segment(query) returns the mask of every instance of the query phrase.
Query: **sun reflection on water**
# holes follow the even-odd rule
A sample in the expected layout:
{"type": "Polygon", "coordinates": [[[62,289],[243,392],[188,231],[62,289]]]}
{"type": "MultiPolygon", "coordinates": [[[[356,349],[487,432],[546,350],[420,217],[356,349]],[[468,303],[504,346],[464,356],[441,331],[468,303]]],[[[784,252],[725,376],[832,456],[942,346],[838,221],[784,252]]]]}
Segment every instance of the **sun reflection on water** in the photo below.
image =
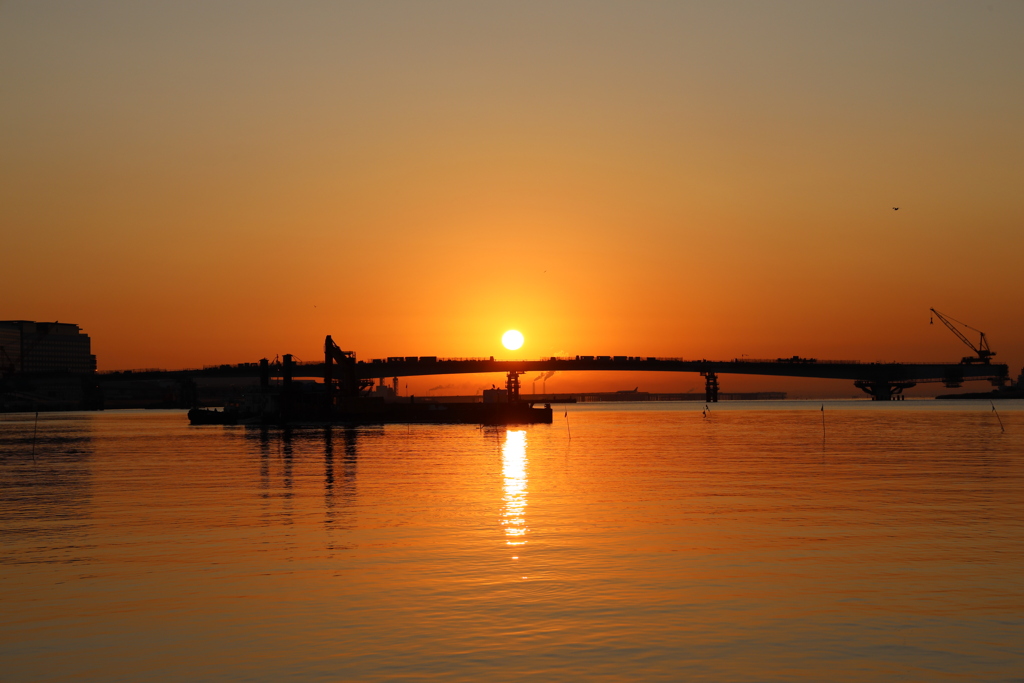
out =
{"type": "Polygon", "coordinates": [[[526,448],[527,442],[525,430],[507,430],[502,450],[504,485],[504,504],[502,512],[502,520],[508,545],[521,545],[526,543],[525,536],[528,530],[525,520],[525,509],[527,505],[527,463],[526,448]]]}

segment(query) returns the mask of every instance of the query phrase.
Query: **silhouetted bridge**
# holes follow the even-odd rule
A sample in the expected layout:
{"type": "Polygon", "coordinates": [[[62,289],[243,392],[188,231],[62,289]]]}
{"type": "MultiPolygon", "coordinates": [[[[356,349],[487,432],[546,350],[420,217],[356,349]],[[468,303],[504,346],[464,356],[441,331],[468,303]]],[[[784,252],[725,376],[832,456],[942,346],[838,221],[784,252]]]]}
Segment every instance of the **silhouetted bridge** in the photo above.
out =
{"type": "MultiPolygon", "coordinates": [[[[919,383],[941,383],[951,387],[960,386],[964,381],[987,380],[995,384],[1003,384],[1008,376],[1008,366],[999,364],[967,363],[864,363],[856,361],[832,361],[800,358],[772,359],[737,359],[725,361],[623,356],[595,357],[553,357],[541,360],[505,361],[491,359],[444,359],[429,357],[380,359],[368,362],[356,363],[355,372],[360,379],[380,379],[391,377],[480,373],[506,373],[609,371],[698,373],[705,378],[707,400],[717,401],[719,374],[731,374],[796,377],[850,380],[876,400],[889,400],[919,383]]],[[[322,376],[322,363],[308,368],[310,375],[322,376]]]]}
{"type": "MultiPolygon", "coordinates": [[[[707,401],[718,401],[719,375],[729,374],[850,380],[875,400],[897,400],[905,389],[924,383],[942,383],[948,387],[956,387],[967,381],[987,380],[994,385],[1004,385],[1009,373],[1007,365],[981,362],[937,363],[885,363],[844,360],[822,360],[796,357],[773,359],[694,360],[678,358],[611,356],[553,357],[535,360],[497,360],[490,358],[394,357],[357,362],[352,354],[340,351],[327,339],[335,350],[333,357],[329,351],[325,362],[296,363],[289,354],[282,362],[262,363],[265,374],[287,378],[327,378],[328,382],[347,383],[351,391],[392,377],[396,385],[398,377],[487,373],[504,373],[508,378],[507,388],[511,396],[518,396],[519,375],[536,372],[576,372],[601,371],[697,373],[704,377],[707,401]]],[[[261,374],[260,362],[211,367],[193,371],[177,371],[192,376],[250,376],[261,374]]],[[[133,373],[132,377],[141,378],[145,373],[133,373]]]]}
{"type": "Polygon", "coordinates": [[[493,358],[440,358],[436,356],[395,356],[358,361],[352,351],[342,351],[329,335],[324,342],[324,362],[296,362],[291,354],[284,355],[281,361],[244,362],[240,364],[210,367],[200,370],[103,373],[100,379],[107,381],[153,377],[175,377],[186,383],[195,377],[233,377],[260,376],[262,384],[267,385],[271,376],[281,377],[287,390],[293,378],[323,378],[329,390],[328,395],[354,397],[377,381],[382,384],[391,377],[396,389],[399,377],[504,373],[508,379],[506,386],[510,400],[519,397],[519,376],[528,373],[612,372],[695,373],[705,378],[706,399],[718,401],[719,375],[760,375],[778,377],[802,377],[851,381],[875,400],[890,400],[901,397],[903,390],[919,384],[940,382],[949,387],[957,387],[968,381],[986,380],[994,385],[1005,385],[1010,374],[1008,366],[981,359],[965,358],[958,362],[862,362],[858,360],[821,360],[796,356],[785,358],[738,358],[718,360],[616,355],[553,356],[534,360],[497,360],[493,358]]]}

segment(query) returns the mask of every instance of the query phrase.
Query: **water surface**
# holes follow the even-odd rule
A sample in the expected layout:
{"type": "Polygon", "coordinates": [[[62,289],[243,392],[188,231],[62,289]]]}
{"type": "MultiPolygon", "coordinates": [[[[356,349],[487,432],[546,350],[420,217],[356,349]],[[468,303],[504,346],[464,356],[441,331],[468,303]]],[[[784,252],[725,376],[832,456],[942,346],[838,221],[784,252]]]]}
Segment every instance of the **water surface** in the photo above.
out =
{"type": "Polygon", "coordinates": [[[33,415],[0,415],[0,658],[4,680],[525,680],[1020,680],[1024,673],[1024,404],[999,403],[1004,433],[988,403],[911,401],[882,405],[863,402],[760,403],[678,404],[582,405],[556,409],[556,424],[507,429],[427,425],[291,430],[189,426],[182,411],[41,414],[32,460],[33,415]]]}

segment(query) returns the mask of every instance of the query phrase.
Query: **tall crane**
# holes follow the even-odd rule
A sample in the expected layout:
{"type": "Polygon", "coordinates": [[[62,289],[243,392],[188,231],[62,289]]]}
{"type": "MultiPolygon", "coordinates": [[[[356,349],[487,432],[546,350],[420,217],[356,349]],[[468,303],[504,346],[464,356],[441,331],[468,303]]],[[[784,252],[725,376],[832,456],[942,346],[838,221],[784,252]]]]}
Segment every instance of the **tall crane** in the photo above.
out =
{"type": "Polygon", "coordinates": [[[966,345],[975,352],[976,357],[970,356],[962,358],[961,363],[979,363],[990,364],[990,358],[997,354],[990,350],[986,336],[983,332],[967,324],[942,314],[932,307],[930,311],[966,345]],[[952,323],[955,323],[965,328],[976,332],[980,335],[978,344],[976,346],[962,331],[952,323]]]}

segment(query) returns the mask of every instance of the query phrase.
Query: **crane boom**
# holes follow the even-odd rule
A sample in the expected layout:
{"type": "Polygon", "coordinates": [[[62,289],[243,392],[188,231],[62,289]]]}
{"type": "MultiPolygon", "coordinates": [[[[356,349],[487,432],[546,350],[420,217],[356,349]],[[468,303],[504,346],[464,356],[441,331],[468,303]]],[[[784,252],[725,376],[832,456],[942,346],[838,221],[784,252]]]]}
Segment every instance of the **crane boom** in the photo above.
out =
{"type": "Polygon", "coordinates": [[[985,334],[979,330],[967,324],[942,314],[932,307],[930,311],[966,345],[974,351],[977,357],[966,357],[962,359],[962,363],[972,363],[976,362],[989,363],[992,356],[996,355],[995,352],[991,351],[985,334]],[[952,323],[956,323],[979,334],[979,343],[976,345],[957,327],[952,323]]]}

